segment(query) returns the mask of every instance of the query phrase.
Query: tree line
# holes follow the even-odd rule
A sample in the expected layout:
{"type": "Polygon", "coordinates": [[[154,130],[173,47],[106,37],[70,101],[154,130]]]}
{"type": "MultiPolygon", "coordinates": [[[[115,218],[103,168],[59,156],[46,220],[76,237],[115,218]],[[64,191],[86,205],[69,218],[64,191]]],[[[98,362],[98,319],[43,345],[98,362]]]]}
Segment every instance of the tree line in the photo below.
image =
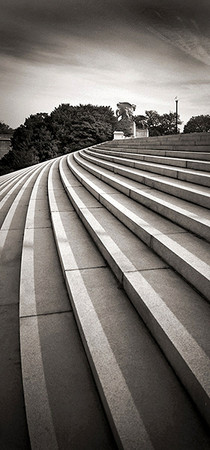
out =
{"type": "MultiPolygon", "coordinates": [[[[51,114],[43,113],[39,113],[31,116],[25,120],[24,124],[13,130],[7,125],[0,122],[0,134],[8,134],[13,131],[13,135],[11,141],[11,150],[0,160],[0,175],[51,159],[64,154],[113,139],[113,134],[115,130],[123,130],[128,137],[131,132],[130,127],[130,123],[125,121],[118,121],[111,107],[105,106],[84,105],[72,106],[69,104],[60,104],[51,114]]],[[[145,116],[134,116],[133,118],[139,128],[144,127],[149,129],[149,135],[154,136],[172,134],[176,134],[176,113],[171,113],[159,115],[157,111],[145,111],[145,116]]],[[[210,115],[205,116],[196,116],[191,118],[184,127],[184,132],[210,131],[210,115]]],[[[177,124],[181,124],[179,116],[177,124]]]]}
{"type": "Polygon", "coordinates": [[[68,104],[62,104],[58,107],[50,114],[44,113],[33,114],[25,120],[24,124],[19,126],[14,132],[11,141],[11,151],[4,156],[0,162],[0,174],[6,173],[57,157],[64,154],[108,140],[113,139],[113,134],[117,120],[111,108],[106,106],[81,105],[77,106],[72,106],[68,104]]]}

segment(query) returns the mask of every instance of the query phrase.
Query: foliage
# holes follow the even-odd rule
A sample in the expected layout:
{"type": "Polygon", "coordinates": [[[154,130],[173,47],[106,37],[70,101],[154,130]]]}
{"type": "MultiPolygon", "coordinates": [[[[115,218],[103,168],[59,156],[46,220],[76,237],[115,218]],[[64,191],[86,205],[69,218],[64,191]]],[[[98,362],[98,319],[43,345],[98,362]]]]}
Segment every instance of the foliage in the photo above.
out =
{"type": "Polygon", "coordinates": [[[87,105],[71,106],[68,104],[62,104],[49,115],[45,113],[40,113],[33,115],[26,119],[24,125],[22,125],[15,130],[11,141],[12,151],[3,157],[0,163],[1,167],[1,174],[11,170],[15,170],[47,160],[66,153],[102,142],[113,138],[113,132],[115,128],[116,119],[113,112],[110,107],[87,105]]]}
{"type": "Polygon", "coordinates": [[[210,132],[210,115],[201,115],[197,116],[192,116],[191,118],[184,127],[184,133],[203,132],[210,132]]]}
{"type": "Polygon", "coordinates": [[[62,104],[52,112],[50,116],[51,130],[58,143],[59,151],[62,153],[67,151],[72,151],[96,144],[113,138],[113,133],[116,120],[113,112],[110,107],[87,105],[71,106],[68,104],[62,104]]]}
{"type": "Polygon", "coordinates": [[[134,120],[136,124],[136,127],[139,129],[145,128],[146,127],[145,124],[146,126],[145,122],[146,116],[142,115],[136,115],[138,116],[134,116],[134,120]]]}
{"type": "Polygon", "coordinates": [[[0,161],[0,176],[13,171],[14,170],[16,170],[12,167],[14,167],[14,156],[12,150],[9,151],[9,152],[4,155],[4,156],[0,161]]]}
{"type": "MultiPolygon", "coordinates": [[[[149,129],[149,136],[154,136],[176,134],[176,113],[171,113],[173,112],[163,114],[163,115],[158,114],[158,112],[153,110],[148,110],[150,111],[145,111],[145,118],[143,122],[144,127],[149,129]]],[[[178,125],[182,124],[181,123],[179,116],[178,117],[178,125]]]]}
{"type": "Polygon", "coordinates": [[[9,127],[10,126],[0,121],[0,134],[12,134],[14,130],[13,129],[9,127]]]}
{"type": "Polygon", "coordinates": [[[0,174],[26,167],[52,158],[57,155],[57,147],[49,130],[48,117],[47,113],[38,113],[40,114],[32,115],[27,119],[26,119],[24,124],[17,128],[14,132],[11,141],[12,150],[2,158],[0,163],[1,169],[0,174]]]}
{"type": "Polygon", "coordinates": [[[57,155],[57,148],[52,136],[48,128],[48,115],[44,113],[38,113],[40,114],[32,115],[26,120],[25,123],[16,129],[11,140],[12,151],[1,160],[1,165],[10,164],[14,170],[29,166],[52,158],[57,155]]]}
{"type": "Polygon", "coordinates": [[[132,135],[132,125],[133,121],[126,117],[123,117],[121,120],[116,123],[116,125],[115,130],[119,131],[123,131],[125,136],[128,137],[132,135]]]}

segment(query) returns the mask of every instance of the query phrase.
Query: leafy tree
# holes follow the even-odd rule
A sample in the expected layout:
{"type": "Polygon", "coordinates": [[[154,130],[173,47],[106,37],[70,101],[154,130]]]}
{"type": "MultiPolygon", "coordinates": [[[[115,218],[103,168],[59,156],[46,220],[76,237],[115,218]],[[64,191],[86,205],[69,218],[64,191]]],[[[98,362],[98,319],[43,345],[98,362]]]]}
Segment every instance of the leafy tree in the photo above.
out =
{"type": "MultiPolygon", "coordinates": [[[[148,110],[150,111],[145,111],[145,118],[143,121],[144,126],[149,129],[149,135],[152,136],[166,135],[175,134],[176,132],[176,113],[171,113],[173,112],[163,114],[163,115],[158,114],[158,112],[153,110],[148,110]]],[[[181,122],[179,116],[178,117],[178,125],[182,123],[181,122]]]]}
{"type": "Polygon", "coordinates": [[[184,127],[184,133],[203,132],[210,132],[210,115],[201,115],[197,116],[192,116],[191,118],[184,127]]]}
{"type": "Polygon", "coordinates": [[[17,128],[14,132],[11,141],[12,150],[2,158],[0,164],[1,168],[0,173],[2,174],[38,163],[57,156],[58,150],[57,146],[49,129],[48,115],[45,113],[38,113],[40,114],[32,115],[27,119],[26,119],[24,124],[17,128]]]}
{"type": "Polygon", "coordinates": [[[12,147],[12,151],[1,160],[1,173],[7,173],[6,171],[16,170],[31,165],[53,158],[59,155],[99,143],[113,138],[113,132],[115,128],[115,124],[117,120],[114,113],[110,107],[87,105],[71,106],[68,104],[62,104],[49,115],[45,113],[39,113],[31,116],[25,120],[25,123],[16,129],[11,141],[12,147]]]}
{"type": "MultiPolygon", "coordinates": [[[[159,129],[161,135],[165,135],[176,134],[178,130],[176,130],[176,113],[169,112],[171,113],[166,113],[160,116],[160,121],[161,123],[159,129]]],[[[181,124],[182,123],[178,117],[177,125],[181,124]]]]}
{"type": "Polygon", "coordinates": [[[128,137],[132,135],[132,120],[126,117],[123,117],[121,120],[116,123],[115,129],[118,131],[123,131],[125,136],[128,137]]]}
{"type": "Polygon", "coordinates": [[[155,136],[160,135],[160,133],[159,128],[161,123],[160,120],[160,115],[154,110],[146,110],[145,113],[145,119],[144,123],[146,128],[148,128],[150,137],[151,136],[155,136]]]}
{"type": "Polygon", "coordinates": [[[57,156],[57,147],[49,128],[48,115],[45,113],[39,113],[35,115],[31,115],[28,119],[26,119],[24,124],[17,128],[14,133],[11,142],[12,146],[14,155],[15,167],[16,169],[30,165],[50,159],[57,156]]]}
{"type": "Polygon", "coordinates": [[[51,124],[51,131],[58,142],[59,151],[62,153],[67,151],[71,151],[112,139],[116,119],[113,112],[110,107],[87,105],[71,106],[68,104],[62,104],[52,112],[50,116],[51,124]]]}
{"type": "Polygon", "coordinates": [[[9,127],[10,126],[0,121],[0,134],[12,134],[14,130],[13,129],[9,127]]]}
{"type": "Polygon", "coordinates": [[[134,120],[136,124],[137,128],[141,129],[146,127],[146,123],[145,122],[146,116],[142,115],[136,115],[138,116],[134,116],[134,120]]]}
{"type": "Polygon", "coordinates": [[[14,167],[14,155],[12,151],[11,150],[7,153],[6,153],[0,161],[0,176],[13,171],[15,170],[14,167]]]}

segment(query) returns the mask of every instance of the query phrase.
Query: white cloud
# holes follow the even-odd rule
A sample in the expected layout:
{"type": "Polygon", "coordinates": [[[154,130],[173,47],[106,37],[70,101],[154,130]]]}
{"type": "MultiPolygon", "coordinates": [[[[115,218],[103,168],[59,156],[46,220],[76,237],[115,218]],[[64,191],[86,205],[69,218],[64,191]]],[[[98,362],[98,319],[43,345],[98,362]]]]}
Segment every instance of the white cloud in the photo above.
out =
{"type": "MultiPolygon", "coordinates": [[[[202,34],[199,19],[180,15],[182,10],[179,4],[175,15],[169,7],[167,13],[157,8],[157,2],[153,0],[142,2],[140,9],[139,2],[133,0],[128,4],[125,0],[121,3],[125,9],[117,12],[110,2],[110,11],[105,10],[104,4],[91,1],[91,8],[97,7],[97,16],[91,15],[83,3],[82,17],[78,15],[78,2],[75,1],[74,17],[78,19],[74,22],[72,18],[62,16],[64,10],[59,10],[57,2],[52,0],[52,8],[43,0],[43,16],[41,0],[33,12],[31,4],[22,0],[23,8],[19,10],[20,20],[15,21],[15,9],[9,13],[13,26],[6,34],[6,23],[4,24],[5,40],[3,44],[5,55],[1,61],[1,98],[2,120],[12,126],[18,126],[27,117],[38,112],[50,112],[61,103],[69,103],[73,104],[86,103],[109,105],[115,110],[117,101],[127,101],[137,104],[137,114],[143,114],[146,109],[156,109],[160,114],[174,109],[174,96],[180,97],[180,111],[185,122],[196,111],[201,114],[207,113],[207,99],[209,95],[205,83],[209,75],[210,40],[202,34]],[[144,15],[143,6],[155,4],[154,10],[148,7],[144,15]]],[[[66,2],[68,12],[70,8],[69,2],[66,2]]],[[[12,0],[10,6],[16,3],[12,0]]]]}

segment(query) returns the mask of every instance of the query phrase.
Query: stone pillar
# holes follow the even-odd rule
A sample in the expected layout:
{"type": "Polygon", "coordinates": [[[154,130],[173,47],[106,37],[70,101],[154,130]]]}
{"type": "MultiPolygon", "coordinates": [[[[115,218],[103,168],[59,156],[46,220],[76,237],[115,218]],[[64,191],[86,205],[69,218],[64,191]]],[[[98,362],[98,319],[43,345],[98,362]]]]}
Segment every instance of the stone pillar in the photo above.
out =
{"type": "Polygon", "coordinates": [[[133,120],[132,128],[132,132],[133,138],[136,138],[136,124],[133,120]]]}
{"type": "Polygon", "coordinates": [[[138,138],[142,138],[149,137],[149,130],[147,129],[137,129],[136,136],[138,138]]]}
{"type": "Polygon", "coordinates": [[[124,133],[123,131],[115,131],[114,134],[114,140],[117,139],[124,139],[125,138],[124,133]]]}

